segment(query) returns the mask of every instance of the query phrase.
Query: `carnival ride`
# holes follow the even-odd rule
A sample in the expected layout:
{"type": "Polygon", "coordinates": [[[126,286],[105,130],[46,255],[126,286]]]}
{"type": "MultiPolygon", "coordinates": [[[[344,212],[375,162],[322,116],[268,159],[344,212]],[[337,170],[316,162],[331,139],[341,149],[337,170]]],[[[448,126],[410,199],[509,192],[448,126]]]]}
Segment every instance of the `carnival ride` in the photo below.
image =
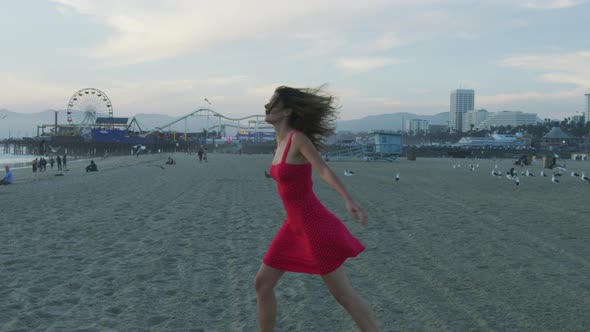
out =
{"type": "MultiPolygon", "coordinates": [[[[98,89],[94,88],[86,88],[80,90],[73,94],[68,103],[67,114],[67,121],[69,125],[81,127],[92,127],[96,122],[98,118],[113,119],[113,109],[111,101],[105,93],[98,89]]],[[[105,122],[108,126],[108,121],[105,122]]]]}
{"type": "Polygon", "coordinates": [[[58,113],[61,111],[55,111],[55,122],[52,124],[43,124],[37,126],[37,136],[46,136],[45,129],[50,128],[49,135],[54,136],[81,136],[89,138],[93,129],[98,127],[103,128],[123,128],[127,126],[127,118],[113,118],[113,106],[108,96],[102,91],[96,88],[85,88],[77,91],[71,96],[68,102],[66,111],[67,117],[67,124],[58,124],[58,113]]]}
{"type": "Polygon", "coordinates": [[[255,134],[265,134],[274,136],[274,128],[264,121],[264,115],[254,115],[238,118],[228,117],[209,108],[200,108],[170,122],[155,128],[142,134],[143,137],[148,137],[157,133],[174,132],[171,127],[183,121],[185,123],[183,136],[186,141],[188,131],[187,120],[195,116],[205,116],[207,122],[204,128],[205,133],[217,129],[218,136],[227,137],[226,127],[237,129],[236,137],[240,138],[240,134],[248,137],[248,135],[254,133],[253,138],[261,139],[262,135],[255,134]],[[222,123],[222,119],[228,121],[235,123],[222,123]],[[246,121],[246,126],[242,125],[242,121],[246,121]],[[208,123],[211,121],[215,123],[212,124],[208,123]]]}
{"type": "MultiPolygon", "coordinates": [[[[149,143],[155,140],[176,140],[178,135],[188,141],[188,135],[207,138],[214,133],[216,138],[245,139],[260,141],[274,139],[274,128],[264,121],[264,115],[254,115],[238,118],[228,117],[209,108],[200,108],[163,125],[156,126],[152,129],[146,129],[135,117],[131,118],[123,117],[118,118],[113,116],[113,106],[109,97],[102,91],[96,88],[85,88],[77,91],[70,97],[67,106],[67,124],[58,124],[58,115],[59,111],[55,111],[55,122],[51,124],[42,124],[37,126],[37,137],[41,138],[56,137],[67,137],[80,138],[86,141],[93,141],[105,143],[111,141],[115,143],[149,143]],[[189,134],[188,119],[198,116],[206,117],[205,123],[201,123],[202,132],[194,132],[194,125],[189,134]],[[226,133],[226,128],[234,128],[235,135],[226,133]],[[182,125],[184,120],[184,131],[178,129],[178,124],[182,125]]],[[[205,98],[206,103],[212,104],[205,98]]]]}

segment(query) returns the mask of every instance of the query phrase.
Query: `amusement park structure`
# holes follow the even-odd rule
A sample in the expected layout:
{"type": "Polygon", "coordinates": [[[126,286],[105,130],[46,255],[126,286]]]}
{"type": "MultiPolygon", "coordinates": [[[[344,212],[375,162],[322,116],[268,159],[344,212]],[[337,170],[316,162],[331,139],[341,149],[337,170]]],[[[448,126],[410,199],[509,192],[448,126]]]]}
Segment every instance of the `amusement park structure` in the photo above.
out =
{"type": "Polygon", "coordinates": [[[240,118],[234,118],[228,117],[209,108],[200,108],[161,126],[158,126],[152,130],[141,135],[147,137],[156,133],[161,133],[172,132],[172,126],[183,121],[185,122],[184,139],[187,140],[187,120],[192,117],[197,116],[204,116],[208,119],[204,131],[210,132],[216,129],[216,133],[219,138],[224,137],[234,137],[226,133],[226,127],[234,128],[238,131],[234,138],[247,138],[259,140],[264,140],[269,138],[274,139],[274,128],[264,121],[264,115],[253,115],[240,118]],[[222,119],[235,123],[222,123],[222,119]],[[241,125],[243,121],[246,121],[246,126],[241,125]],[[213,121],[210,125],[209,122],[213,117],[213,121]]]}
{"type": "Polygon", "coordinates": [[[207,138],[222,139],[229,141],[239,140],[262,141],[275,140],[274,128],[264,121],[264,115],[253,115],[240,118],[231,118],[209,108],[200,108],[165,124],[157,126],[153,129],[142,128],[138,120],[134,117],[130,120],[126,117],[114,117],[113,106],[109,97],[101,90],[94,88],[85,88],[75,92],[68,101],[66,124],[58,124],[58,111],[55,112],[55,122],[51,124],[42,124],[37,126],[37,138],[53,140],[79,140],[84,142],[149,144],[162,141],[167,141],[203,139],[207,143],[207,138]],[[202,127],[202,131],[189,133],[187,122],[190,118],[198,116],[206,117],[206,124],[202,127]],[[228,135],[225,128],[235,128],[236,135],[228,135]],[[173,126],[181,125],[184,120],[184,131],[174,130],[173,126]]]}

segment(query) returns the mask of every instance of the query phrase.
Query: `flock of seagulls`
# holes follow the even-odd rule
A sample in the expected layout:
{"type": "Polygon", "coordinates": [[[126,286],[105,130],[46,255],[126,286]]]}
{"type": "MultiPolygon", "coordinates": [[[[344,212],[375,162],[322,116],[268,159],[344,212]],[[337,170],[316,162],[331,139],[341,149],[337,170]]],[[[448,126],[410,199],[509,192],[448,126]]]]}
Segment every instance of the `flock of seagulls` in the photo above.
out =
{"type": "MultiPolygon", "coordinates": [[[[504,174],[499,168],[496,163],[491,172],[492,176],[500,178],[504,176],[508,179],[513,181],[514,186],[519,187],[521,183],[519,177],[519,173],[513,166],[504,174]]],[[[555,167],[551,177],[551,183],[560,183],[559,178],[563,175],[562,171],[566,171],[566,167],[555,167]]],[[[583,172],[580,174],[574,171],[570,172],[571,177],[579,177],[581,180],[590,184],[590,178],[583,172]]],[[[520,171],[520,176],[527,177],[536,177],[528,168],[520,171]]],[[[343,173],[346,177],[354,176],[355,172],[349,169],[345,169],[343,173]]],[[[480,168],[479,163],[468,165],[470,171],[474,171],[480,168]]],[[[396,173],[395,177],[393,178],[393,182],[396,183],[400,181],[400,174],[396,173]]],[[[539,177],[548,177],[544,170],[540,170],[539,177]]],[[[453,164],[452,169],[461,169],[461,164],[453,164]]],[[[271,176],[265,169],[264,174],[266,178],[271,178],[271,176]]]]}
{"type": "MultiPolygon", "coordinates": [[[[504,173],[500,169],[496,163],[494,167],[491,171],[492,176],[500,178],[504,176],[508,179],[513,181],[513,184],[517,187],[521,185],[520,177],[536,177],[529,169],[519,171],[521,172],[516,171],[514,167],[504,173]]],[[[554,168],[553,172],[551,175],[551,183],[561,183],[559,178],[563,176],[563,172],[568,170],[563,166],[559,166],[554,168]]],[[[590,184],[590,178],[583,172],[580,174],[574,171],[570,171],[570,177],[579,177],[581,180],[590,184]]],[[[474,165],[469,163],[469,169],[473,171],[478,168],[479,168],[479,164],[474,165]]],[[[547,173],[542,169],[539,174],[540,177],[548,177],[547,173]]],[[[453,164],[452,167],[454,169],[460,169],[462,164],[453,164]]]]}

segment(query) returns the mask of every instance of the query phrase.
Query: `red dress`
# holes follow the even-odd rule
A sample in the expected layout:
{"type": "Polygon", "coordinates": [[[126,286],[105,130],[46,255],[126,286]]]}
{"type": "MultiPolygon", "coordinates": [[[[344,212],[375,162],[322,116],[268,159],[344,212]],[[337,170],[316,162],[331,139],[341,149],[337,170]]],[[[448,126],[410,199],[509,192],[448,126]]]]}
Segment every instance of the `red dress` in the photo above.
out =
{"type": "Polygon", "coordinates": [[[354,237],[350,233],[344,224],[333,214],[323,206],[314,193],[311,174],[312,168],[310,163],[302,164],[287,164],[285,160],[290,148],[293,132],[289,138],[280,163],[271,165],[270,173],[277,183],[278,191],[287,214],[285,221],[273,240],[263,260],[264,264],[277,269],[288,271],[322,275],[330,273],[340,267],[347,258],[356,256],[366,248],[354,237]]]}

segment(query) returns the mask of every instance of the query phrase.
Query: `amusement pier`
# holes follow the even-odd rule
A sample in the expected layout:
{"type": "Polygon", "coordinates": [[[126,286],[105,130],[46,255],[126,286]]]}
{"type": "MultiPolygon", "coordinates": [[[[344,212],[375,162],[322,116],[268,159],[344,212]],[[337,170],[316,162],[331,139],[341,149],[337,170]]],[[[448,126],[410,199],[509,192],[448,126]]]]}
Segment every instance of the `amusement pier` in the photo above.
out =
{"type": "MultiPolygon", "coordinates": [[[[273,127],[264,121],[264,115],[254,115],[241,118],[230,118],[208,107],[196,109],[168,123],[163,123],[153,128],[146,128],[134,117],[115,117],[111,100],[104,92],[96,88],[85,88],[73,93],[67,105],[67,123],[58,123],[58,114],[56,110],[54,124],[38,124],[35,137],[1,140],[0,153],[20,155],[38,155],[65,154],[82,156],[129,155],[139,147],[148,153],[167,152],[194,152],[200,147],[206,148],[210,151],[230,153],[267,153],[272,151],[275,135],[273,127]],[[206,125],[202,126],[202,130],[190,131],[187,122],[194,117],[204,118],[206,125]],[[184,124],[184,130],[177,129],[184,124]]],[[[209,101],[205,98],[206,103],[210,105],[209,101]]]]}

